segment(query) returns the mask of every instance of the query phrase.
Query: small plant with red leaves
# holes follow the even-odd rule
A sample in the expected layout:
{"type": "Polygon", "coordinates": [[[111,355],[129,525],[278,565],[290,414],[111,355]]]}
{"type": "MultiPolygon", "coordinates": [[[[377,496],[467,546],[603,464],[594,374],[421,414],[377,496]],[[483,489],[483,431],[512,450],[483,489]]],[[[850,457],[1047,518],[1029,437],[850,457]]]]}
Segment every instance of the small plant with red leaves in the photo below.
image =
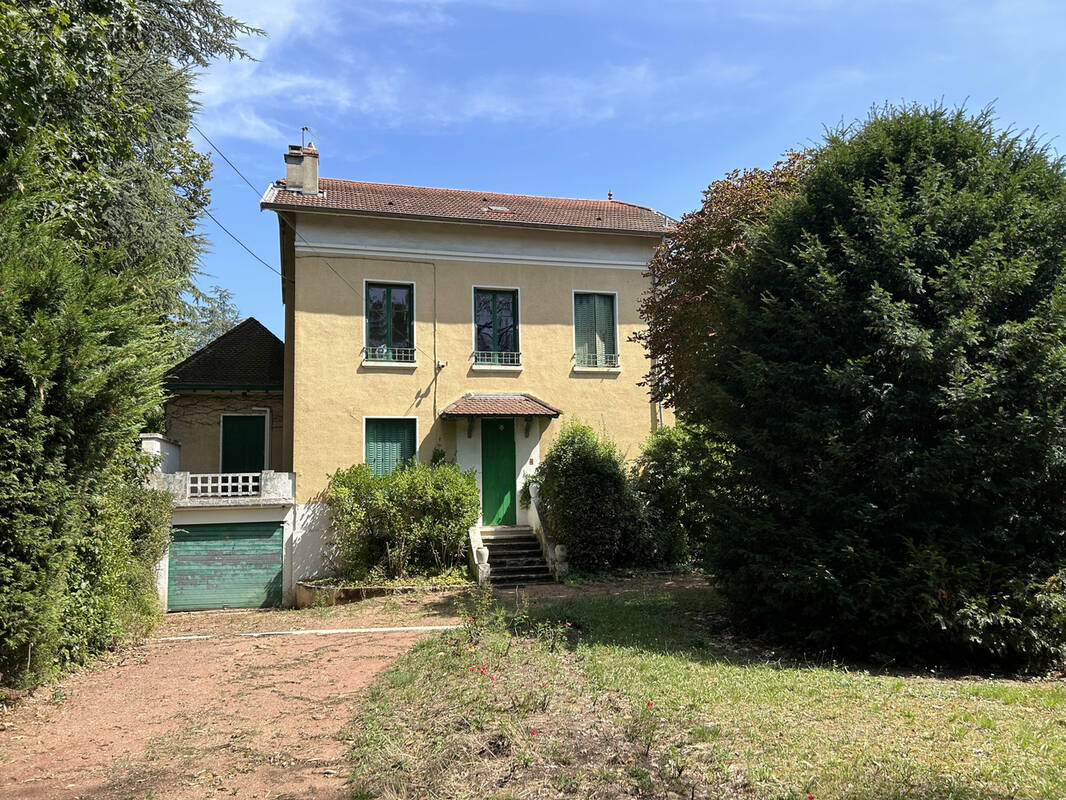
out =
{"type": "Polygon", "coordinates": [[[504,626],[503,615],[488,587],[476,587],[469,595],[456,598],[455,604],[460,618],[460,635],[456,644],[472,647],[480,642],[489,629],[499,629],[504,626]]]}
{"type": "Polygon", "coordinates": [[[663,721],[655,709],[653,701],[646,701],[643,705],[637,706],[631,714],[631,720],[626,729],[625,735],[627,740],[635,743],[642,748],[644,757],[648,757],[652,747],[659,735],[663,721]]]}

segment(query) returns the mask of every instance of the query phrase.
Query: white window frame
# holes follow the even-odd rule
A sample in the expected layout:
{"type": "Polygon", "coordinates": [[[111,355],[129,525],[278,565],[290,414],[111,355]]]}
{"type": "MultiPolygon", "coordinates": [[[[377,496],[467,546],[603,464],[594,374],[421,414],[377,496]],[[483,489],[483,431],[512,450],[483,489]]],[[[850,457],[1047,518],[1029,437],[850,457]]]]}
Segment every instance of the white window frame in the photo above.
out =
{"type": "MultiPolygon", "coordinates": [[[[524,319],[521,306],[521,288],[516,286],[500,286],[480,284],[474,284],[471,288],[471,333],[472,353],[477,351],[476,297],[476,290],[495,291],[514,291],[516,295],[518,327],[518,337],[520,352],[523,345],[522,328],[524,319]]],[[[523,365],[480,364],[472,363],[471,369],[475,371],[498,372],[507,372],[514,373],[523,371],[523,365]]]]}
{"type": "Polygon", "coordinates": [[[223,443],[223,421],[225,417],[244,417],[257,416],[264,418],[264,464],[263,471],[270,470],[270,408],[261,410],[255,410],[251,412],[221,412],[219,416],[218,451],[218,473],[222,475],[223,443]]]}
{"type": "Polygon", "coordinates": [[[403,370],[412,370],[417,368],[418,357],[417,340],[417,288],[415,279],[407,280],[364,278],[361,302],[362,314],[362,331],[361,366],[368,369],[403,370]],[[411,290],[411,307],[412,321],[411,330],[412,348],[414,352],[414,360],[410,362],[384,361],[367,360],[365,356],[368,345],[367,341],[368,323],[368,310],[366,304],[367,291],[369,283],[399,286],[409,286],[411,290]]]}
{"type": "Polygon", "coordinates": [[[571,301],[572,357],[575,362],[572,367],[573,372],[616,373],[621,372],[621,340],[619,328],[619,303],[617,291],[597,289],[573,289],[571,301]],[[577,366],[576,361],[576,299],[577,294],[612,295],[614,299],[614,322],[616,347],[618,351],[618,366],[613,367],[605,366],[577,366]]]}

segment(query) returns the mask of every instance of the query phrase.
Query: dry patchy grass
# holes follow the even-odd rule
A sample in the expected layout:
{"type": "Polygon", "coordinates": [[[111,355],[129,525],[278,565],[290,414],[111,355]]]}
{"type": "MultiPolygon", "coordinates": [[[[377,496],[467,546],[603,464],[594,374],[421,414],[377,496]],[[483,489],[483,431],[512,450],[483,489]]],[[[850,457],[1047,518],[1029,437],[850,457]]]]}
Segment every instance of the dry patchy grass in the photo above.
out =
{"type": "Polygon", "coordinates": [[[585,797],[724,798],[938,800],[1040,800],[1066,797],[1066,686],[1060,681],[1021,681],[875,673],[832,665],[798,665],[738,644],[709,625],[717,600],[708,589],[692,589],[659,595],[581,598],[537,611],[543,625],[519,619],[518,633],[498,609],[476,610],[466,630],[427,640],[398,662],[370,689],[365,708],[353,725],[354,797],[498,798],[585,797]]]}

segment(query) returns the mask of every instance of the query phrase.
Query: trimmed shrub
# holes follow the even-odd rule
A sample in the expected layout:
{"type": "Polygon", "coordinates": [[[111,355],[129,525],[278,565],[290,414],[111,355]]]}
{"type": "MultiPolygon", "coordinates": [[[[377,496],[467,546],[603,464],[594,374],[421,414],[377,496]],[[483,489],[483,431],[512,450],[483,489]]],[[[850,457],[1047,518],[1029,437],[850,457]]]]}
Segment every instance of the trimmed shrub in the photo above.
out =
{"type": "Polygon", "coordinates": [[[642,565],[649,563],[652,538],[645,524],[639,498],[628,481],[625,461],[613,442],[599,436],[588,426],[575,421],[567,421],[529,482],[538,487],[538,509],[543,523],[556,543],[567,547],[569,562],[578,569],[593,571],[619,566],[642,565]]]}
{"type": "Polygon", "coordinates": [[[338,577],[343,580],[360,581],[442,575],[464,561],[469,528],[476,523],[480,508],[480,499],[474,474],[450,463],[423,464],[413,463],[388,475],[375,475],[365,463],[332,473],[327,494],[327,502],[331,515],[331,542],[330,557],[338,577]]]}
{"type": "Polygon", "coordinates": [[[644,502],[644,512],[648,528],[653,532],[651,562],[661,566],[673,566],[705,562],[707,543],[724,524],[722,504],[730,479],[728,456],[731,450],[720,436],[704,426],[686,424],[680,421],[674,426],[661,427],[652,432],[631,469],[631,481],[644,502]]]}

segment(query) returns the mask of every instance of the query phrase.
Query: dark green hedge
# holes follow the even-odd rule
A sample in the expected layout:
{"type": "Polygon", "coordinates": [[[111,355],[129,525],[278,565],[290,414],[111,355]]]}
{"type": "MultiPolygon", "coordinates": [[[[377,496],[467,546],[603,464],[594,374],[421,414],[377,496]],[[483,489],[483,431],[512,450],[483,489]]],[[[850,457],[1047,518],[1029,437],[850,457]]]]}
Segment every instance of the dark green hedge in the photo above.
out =
{"type": "Polygon", "coordinates": [[[160,402],[160,354],[168,351],[157,315],[153,314],[142,292],[107,272],[108,260],[76,247],[54,224],[37,222],[32,201],[20,197],[0,203],[0,685],[30,687],[69,663],[76,663],[146,629],[155,613],[155,592],[150,572],[169,534],[170,497],[141,488],[144,470],[137,457],[137,435],[143,418],[160,402]]]}
{"type": "Polygon", "coordinates": [[[811,166],[795,194],[783,197],[720,272],[720,281],[706,296],[715,329],[706,332],[705,391],[688,415],[722,429],[734,448],[733,462],[750,483],[751,492],[733,497],[710,549],[716,573],[736,615],[757,630],[830,654],[934,663],[991,663],[1042,670],[1066,654],[1066,179],[1062,162],[1033,140],[996,130],[990,115],[910,107],[877,112],[863,125],[831,135],[811,156],[811,166]]]}

